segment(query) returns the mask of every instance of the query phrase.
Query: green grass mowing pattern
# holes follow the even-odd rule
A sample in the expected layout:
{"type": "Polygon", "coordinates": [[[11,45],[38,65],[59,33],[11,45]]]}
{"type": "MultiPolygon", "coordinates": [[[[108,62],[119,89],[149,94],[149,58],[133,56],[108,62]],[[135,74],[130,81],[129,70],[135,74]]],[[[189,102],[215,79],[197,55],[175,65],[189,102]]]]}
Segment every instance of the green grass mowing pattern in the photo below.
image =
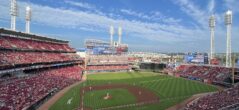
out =
{"type": "Polygon", "coordinates": [[[80,87],[82,87],[81,83],[80,85],[78,85],[75,87],[74,87],[71,89],[60,98],[54,105],[49,108],[49,110],[71,110],[79,106],[80,105],[79,100],[80,102],[80,97],[79,90],[80,92],[80,87]]]}
{"type": "Polygon", "coordinates": [[[194,81],[186,80],[182,78],[169,78],[164,80],[164,79],[156,81],[140,82],[137,84],[155,92],[159,97],[160,95],[160,99],[166,98],[170,98],[184,96],[190,96],[194,94],[205,92],[208,92],[218,90],[213,86],[205,85],[205,84],[194,81]]]}
{"type": "Polygon", "coordinates": [[[136,102],[136,97],[132,94],[126,89],[110,89],[106,90],[100,90],[88,92],[85,93],[84,98],[84,106],[89,107],[94,109],[107,107],[114,106],[129,104],[137,103],[136,102]],[[103,99],[104,95],[105,97],[108,92],[112,97],[112,99],[106,100],[103,99]]]}
{"type": "Polygon", "coordinates": [[[152,72],[146,72],[136,73],[132,73],[128,72],[130,73],[117,73],[113,74],[115,73],[111,73],[95,74],[91,74],[87,75],[87,79],[90,80],[114,80],[125,79],[138,78],[151,76],[155,76],[157,74],[152,74],[152,72]],[[149,73],[151,74],[148,74],[149,73]]]}
{"type": "MultiPolygon", "coordinates": [[[[124,110],[164,110],[184,100],[190,97],[177,97],[179,98],[166,99],[162,100],[161,99],[159,103],[151,104],[149,104],[145,106],[141,106],[135,107],[124,108],[124,110]]],[[[114,109],[117,110],[123,110],[121,109],[114,109]]]]}
{"type": "MultiPolygon", "coordinates": [[[[84,84],[87,85],[99,85],[111,83],[121,83],[134,84],[150,90],[156,94],[160,97],[160,103],[156,104],[152,104],[144,106],[138,107],[131,107],[130,110],[138,109],[147,110],[158,110],[165,109],[174,105],[186,99],[195,94],[215,91],[218,89],[217,88],[213,86],[204,84],[196,81],[187,80],[182,78],[177,78],[170,76],[164,75],[160,75],[156,73],[146,72],[140,72],[138,73],[115,73],[95,74],[91,74],[87,75],[87,80],[84,84]]],[[[80,97],[71,92],[74,91],[79,93],[80,88],[83,84],[81,84],[80,85],[69,92],[68,92],[59,100],[52,106],[50,110],[72,110],[73,108],[77,108],[79,105],[79,101],[80,97]],[[67,100],[69,100],[72,96],[76,100],[72,100],[72,104],[68,105],[67,104],[67,100]],[[59,106],[60,107],[55,107],[55,106],[59,106]],[[72,106],[70,107],[67,106],[72,106]]]]}

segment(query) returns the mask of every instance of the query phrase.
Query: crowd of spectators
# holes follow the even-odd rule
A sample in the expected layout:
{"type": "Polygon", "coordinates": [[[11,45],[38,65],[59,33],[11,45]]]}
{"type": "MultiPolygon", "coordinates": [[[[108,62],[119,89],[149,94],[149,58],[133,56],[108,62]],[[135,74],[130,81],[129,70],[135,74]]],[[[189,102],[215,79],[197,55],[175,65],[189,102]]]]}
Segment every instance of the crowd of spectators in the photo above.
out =
{"type": "Polygon", "coordinates": [[[2,48],[13,49],[11,48],[18,49],[22,49],[35,50],[39,50],[56,51],[62,51],[71,52],[75,52],[75,50],[73,48],[69,47],[69,46],[66,42],[65,44],[63,43],[58,43],[42,41],[39,41],[31,39],[26,39],[13,37],[5,36],[0,36],[0,47],[2,48]]]}
{"type": "Polygon", "coordinates": [[[87,62],[89,65],[99,65],[114,64],[128,64],[128,56],[124,55],[90,55],[87,62]]]}
{"type": "Polygon", "coordinates": [[[239,85],[237,85],[233,87],[228,89],[211,94],[195,100],[187,104],[186,109],[187,110],[227,110],[232,109],[230,110],[235,110],[239,109],[239,85]]]}
{"type": "Polygon", "coordinates": [[[0,65],[8,65],[25,64],[43,63],[56,62],[71,61],[75,60],[79,60],[80,58],[74,53],[60,53],[42,52],[31,52],[7,51],[0,51],[0,65]]]}
{"type": "Polygon", "coordinates": [[[128,60],[128,56],[126,55],[90,55],[87,59],[87,66],[86,70],[91,71],[116,71],[125,70],[129,70],[128,60]]]}
{"type": "Polygon", "coordinates": [[[43,71],[37,71],[31,74],[26,75],[21,77],[16,77],[18,76],[7,78],[0,78],[0,110],[19,110],[27,108],[33,104],[40,100],[47,95],[53,90],[56,89],[56,90],[60,90],[80,80],[82,76],[82,69],[77,66],[67,66],[69,67],[58,68],[45,70],[43,71]]]}
{"type": "Polygon", "coordinates": [[[210,83],[211,82],[221,82],[225,80],[226,78],[230,77],[231,71],[231,69],[226,67],[213,66],[205,65],[182,65],[178,67],[176,71],[176,74],[181,76],[182,77],[191,78],[195,78],[199,80],[205,81],[210,83]]]}
{"type": "Polygon", "coordinates": [[[115,70],[129,70],[129,66],[127,65],[100,65],[96,66],[90,65],[92,66],[88,65],[87,68],[87,70],[90,70],[88,71],[93,70],[100,71],[115,70]]]}
{"type": "Polygon", "coordinates": [[[11,70],[17,70],[11,73],[7,73],[7,78],[5,73],[0,74],[0,91],[0,110],[20,110],[25,109],[31,106],[50,94],[54,91],[58,91],[80,80],[82,76],[82,68],[78,65],[72,66],[72,64],[66,64],[69,66],[63,66],[59,67],[63,62],[65,63],[75,61],[72,63],[77,64],[81,60],[74,49],[70,47],[68,43],[62,42],[55,40],[49,40],[42,38],[33,38],[10,36],[0,35],[0,66],[4,72],[5,67],[12,66],[11,70]],[[23,70],[19,71],[18,68],[19,66],[14,65],[21,65],[26,63],[29,67],[35,64],[48,65],[47,69],[43,66],[34,70],[34,68],[29,68],[23,71],[23,70]],[[58,65],[58,67],[54,66],[58,65]]]}

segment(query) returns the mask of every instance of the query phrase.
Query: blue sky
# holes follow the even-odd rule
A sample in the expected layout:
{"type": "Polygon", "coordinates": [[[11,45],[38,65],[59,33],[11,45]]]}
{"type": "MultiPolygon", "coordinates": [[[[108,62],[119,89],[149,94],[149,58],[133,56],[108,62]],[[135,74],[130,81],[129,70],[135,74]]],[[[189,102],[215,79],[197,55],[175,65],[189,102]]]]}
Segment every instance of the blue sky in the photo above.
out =
{"type": "MultiPolygon", "coordinates": [[[[19,15],[17,19],[17,30],[21,31],[25,31],[25,23],[24,19],[25,15],[25,6],[29,4],[32,8],[31,32],[38,34],[61,39],[69,40],[71,45],[75,48],[82,48],[85,39],[100,39],[109,41],[109,28],[112,24],[117,32],[118,26],[122,26],[123,30],[122,42],[129,44],[129,50],[134,51],[148,51],[171,52],[209,52],[210,42],[210,37],[208,25],[208,19],[210,15],[215,14],[216,18],[216,27],[215,38],[216,52],[226,52],[226,28],[224,24],[224,13],[230,8],[233,12],[232,39],[232,52],[239,52],[239,12],[238,8],[239,4],[239,0],[18,0],[19,11],[19,15]]],[[[9,12],[10,0],[0,0],[0,27],[9,28],[10,26],[10,17],[9,12]]],[[[114,35],[114,40],[118,40],[118,36],[116,32],[114,35]]]]}

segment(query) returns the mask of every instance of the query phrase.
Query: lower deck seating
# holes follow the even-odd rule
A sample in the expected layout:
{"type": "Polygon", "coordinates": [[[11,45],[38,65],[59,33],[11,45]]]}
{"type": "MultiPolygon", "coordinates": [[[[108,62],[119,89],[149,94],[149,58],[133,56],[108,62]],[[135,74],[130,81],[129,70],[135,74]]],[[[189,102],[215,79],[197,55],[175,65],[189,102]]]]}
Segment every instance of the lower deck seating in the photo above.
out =
{"type": "MultiPolygon", "coordinates": [[[[220,91],[216,93],[200,98],[188,104],[187,105],[186,110],[215,110],[222,109],[226,110],[228,107],[232,109],[236,106],[234,106],[232,105],[238,104],[239,106],[239,85],[236,86],[223,91],[220,91]],[[234,107],[232,108],[230,107],[234,107]]],[[[239,108],[238,105],[237,107],[239,108]]]]}
{"type": "Polygon", "coordinates": [[[4,78],[0,79],[0,110],[20,110],[24,108],[27,108],[33,104],[40,100],[45,96],[47,95],[54,89],[60,90],[80,80],[81,80],[82,74],[82,69],[78,66],[67,66],[69,67],[64,67],[52,69],[41,71],[36,72],[33,74],[22,77],[18,77],[4,78]]]}

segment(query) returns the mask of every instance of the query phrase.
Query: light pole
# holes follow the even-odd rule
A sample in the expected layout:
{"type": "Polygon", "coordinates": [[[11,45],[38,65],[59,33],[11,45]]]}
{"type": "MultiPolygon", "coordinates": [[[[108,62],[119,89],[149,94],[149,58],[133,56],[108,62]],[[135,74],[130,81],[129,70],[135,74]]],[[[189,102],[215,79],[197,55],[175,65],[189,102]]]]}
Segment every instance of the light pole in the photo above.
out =
{"type": "Polygon", "coordinates": [[[119,39],[118,40],[118,44],[121,44],[122,34],[122,27],[120,25],[118,29],[118,33],[119,39]]]}
{"type": "MultiPolygon", "coordinates": [[[[213,14],[209,19],[210,34],[211,39],[210,50],[210,59],[213,59],[214,58],[215,50],[215,46],[214,41],[215,43],[214,38],[215,24],[215,18],[213,14]]],[[[210,63],[211,65],[211,62],[210,63]]]]}
{"type": "Polygon", "coordinates": [[[232,18],[232,11],[228,10],[225,14],[225,24],[227,28],[227,35],[226,33],[227,37],[227,41],[226,54],[226,67],[231,67],[232,66],[231,61],[232,60],[231,57],[231,32],[232,18]]]}
{"type": "Polygon", "coordinates": [[[17,6],[17,1],[15,0],[11,0],[11,7],[10,11],[11,19],[11,29],[15,31],[16,29],[16,18],[18,9],[17,6]]]}
{"type": "Polygon", "coordinates": [[[114,28],[113,26],[110,26],[110,45],[113,46],[113,40],[114,28]]]}
{"type": "Polygon", "coordinates": [[[32,14],[30,6],[27,6],[26,9],[26,33],[30,33],[30,26],[31,16],[32,14]]]}

